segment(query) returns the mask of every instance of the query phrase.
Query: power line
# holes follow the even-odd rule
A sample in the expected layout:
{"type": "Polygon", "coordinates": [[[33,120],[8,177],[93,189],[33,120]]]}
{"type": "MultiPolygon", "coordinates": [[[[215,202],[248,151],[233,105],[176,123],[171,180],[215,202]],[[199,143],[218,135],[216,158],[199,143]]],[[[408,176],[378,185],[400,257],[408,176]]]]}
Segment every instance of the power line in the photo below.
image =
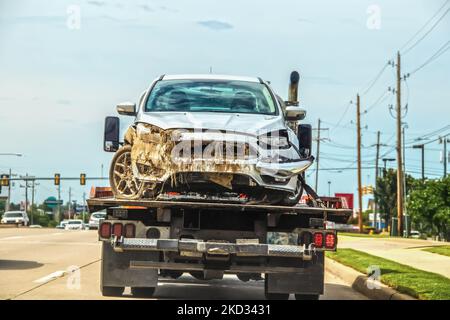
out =
{"type": "Polygon", "coordinates": [[[363,91],[362,95],[366,95],[372,88],[384,72],[389,65],[389,61],[388,63],[385,63],[385,65],[383,67],[373,80],[367,89],[363,91]]]}
{"type": "Polygon", "coordinates": [[[423,30],[442,10],[449,2],[450,0],[446,0],[444,3],[429,20],[413,35],[399,50],[401,51],[423,30]]]}
{"type": "Polygon", "coordinates": [[[405,55],[409,52],[416,46],[424,39],[425,39],[427,35],[433,31],[434,29],[439,23],[448,13],[450,10],[450,8],[444,12],[444,13],[433,25],[428,31],[411,46],[403,52],[403,55],[405,55]]]}
{"type": "Polygon", "coordinates": [[[366,114],[369,112],[380,103],[388,98],[387,94],[390,92],[386,90],[386,91],[383,92],[376,101],[371,104],[363,113],[366,114]]]}
{"type": "MultiPolygon", "coordinates": [[[[352,101],[350,101],[347,105],[345,110],[338,122],[330,129],[330,131],[334,130],[337,126],[338,128],[340,124],[344,118],[350,108],[351,104],[352,106],[352,101]]],[[[324,120],[323,122],[325,122],[324,120]]]]}
{"type": "Polygon", "coordinates": [[[450,40],[449,40],[442,46],[428,59],[421,65],[406,75],[408,76],[408,77],[412,75],[423,68],[427,65],[433,61],[438,58],[448,50],[450,49],[450,46],[447,46],[450,44],[450,40]]]}

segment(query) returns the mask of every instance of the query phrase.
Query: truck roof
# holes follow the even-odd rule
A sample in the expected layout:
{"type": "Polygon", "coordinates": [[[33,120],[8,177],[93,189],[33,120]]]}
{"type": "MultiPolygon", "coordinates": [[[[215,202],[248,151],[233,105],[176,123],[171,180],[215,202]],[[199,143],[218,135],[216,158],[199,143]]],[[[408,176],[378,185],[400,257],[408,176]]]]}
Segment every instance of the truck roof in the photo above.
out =
{"type": "Polygon", "coordinates": [[[238,76],[230,75],[208,74],[181,74],[177,75],[166,75],[162,76],[161,80],[220,80],[239,81],[254,82],[258,83],[261,82],[259,77],[254,77],[238,76]]]}

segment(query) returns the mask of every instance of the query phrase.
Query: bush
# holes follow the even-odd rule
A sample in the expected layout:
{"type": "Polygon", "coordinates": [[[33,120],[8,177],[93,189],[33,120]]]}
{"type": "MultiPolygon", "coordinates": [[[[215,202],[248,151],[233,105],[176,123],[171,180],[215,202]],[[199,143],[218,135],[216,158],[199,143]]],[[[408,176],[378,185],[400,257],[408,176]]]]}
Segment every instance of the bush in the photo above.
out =
{"type": "Polygon", "coordinates": [[[53,228],[54,228],[59,224],[54,220],[50,220],[48,223],[48,227],[53,228]]]}

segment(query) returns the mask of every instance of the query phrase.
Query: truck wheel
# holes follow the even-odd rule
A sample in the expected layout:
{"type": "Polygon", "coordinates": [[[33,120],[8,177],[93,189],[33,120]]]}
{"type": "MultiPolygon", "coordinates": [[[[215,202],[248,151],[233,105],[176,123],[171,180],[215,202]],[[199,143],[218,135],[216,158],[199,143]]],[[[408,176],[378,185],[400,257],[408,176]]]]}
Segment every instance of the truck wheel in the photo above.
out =
{"type": "Polygon", "coordinates": [[[264,280],[265,284],[265,296],[266,300],[288,300],[289,298],[289,293],[269,293],[268,290],[268,283],[267,279],[264,280]]]}
{"type": "Polygon", "coordinates": [[[321,295],[311,294],[295,294],[295,299],[298,300],[319,300],[319,296],[321,295]]]}
{"type": "Polygon", "coordinates": [[[154,287],[132,287],[131,290],[133,296],[138,297],[152,297],[154,294],[156,288],[154,287]]]}
{"type": "Polygon", "coordinates": [[[104,296],[108,296],[115,297],[122,296],[123,293],[125,288],[123,287],[104,287],[106,286],[102,287],[102,295],[104,296]]]}
{"type": "Polygon", "coordinates": [[[131,145],[125,145],[118,150],[115,154],[112,160],[110,168],[109,177],[111,187],[114,194],[117,198],[126,199],[138,199],[142,195],[144,187],[144,183],[133,176],[133,173],[131,159],[131,145]]]}

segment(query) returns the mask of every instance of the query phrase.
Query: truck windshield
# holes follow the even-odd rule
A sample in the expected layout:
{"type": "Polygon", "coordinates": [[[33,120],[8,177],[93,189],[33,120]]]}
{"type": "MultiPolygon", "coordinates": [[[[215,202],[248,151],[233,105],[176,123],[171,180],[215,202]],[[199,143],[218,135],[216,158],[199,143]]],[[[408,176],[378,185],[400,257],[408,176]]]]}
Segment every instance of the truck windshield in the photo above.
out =
{"type": "Polygon", "coordinates": [[[164,112],[170,111],[193,112],[212,112],[261,114],[276,115],[277,109],[274,101],[268,89],[264,84],[244,81],[208,80],[167,80],[165,81],[158,81],[153,88],[145,105],[145,112],[164,112]]]}
{"type": "Polygon", "coordinates": [[[23,216],[23,214],[19,212],[9,212],[11,213],[6,212],[4,215],[4,217],[15,218],[22,218],[23,216]]]}

